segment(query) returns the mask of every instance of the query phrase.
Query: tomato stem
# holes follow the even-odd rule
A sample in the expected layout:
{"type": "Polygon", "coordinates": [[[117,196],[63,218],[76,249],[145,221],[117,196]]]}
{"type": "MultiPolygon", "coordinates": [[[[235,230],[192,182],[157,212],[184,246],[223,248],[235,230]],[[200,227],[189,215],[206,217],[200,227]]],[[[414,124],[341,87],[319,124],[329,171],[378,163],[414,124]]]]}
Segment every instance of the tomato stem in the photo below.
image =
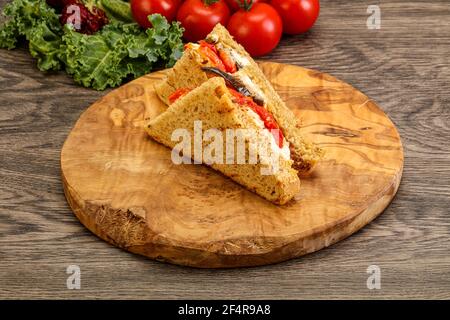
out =
{"type": "Polygon", "coordinates": [[[253,4],[253,0],[234,0],[240,5],[238,6],[246,11],[248,11],[252,8],[253,4]]]}
{"type": "Polygon", "coordinates": [[[219,1],[220,0],[203,0],[203,3],[208,6],[213,4],[219,1]]]}

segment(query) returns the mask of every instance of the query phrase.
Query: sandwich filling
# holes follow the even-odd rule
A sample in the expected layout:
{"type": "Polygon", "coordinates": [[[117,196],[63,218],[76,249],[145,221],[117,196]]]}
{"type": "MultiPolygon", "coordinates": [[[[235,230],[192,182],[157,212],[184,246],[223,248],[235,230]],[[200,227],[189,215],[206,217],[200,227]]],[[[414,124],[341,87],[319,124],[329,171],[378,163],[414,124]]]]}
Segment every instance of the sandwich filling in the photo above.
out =
{"type": "MultiPolygon", "coordinates": [[[[254,120],[256,115],[256,124],[260,127],[268,130],[273,136],[278,147],[283,150],[285,149],[289,152],[288,144],[278,124],[272,114],[263,107],[259,105],[254,101],[252,97],[246,96],[234,89],[229,86],[228,89],[234,103],[248,108],[249,113],[254,120]]],[[[173,103],[191,91],[191,89],[187,88],[180,88],[170,95],[169,98],[170,103],[173,103]]],[[[288,154],[286,158],[291,158],[288,154]]]]}
{"type": "Polygon", "coordinates": [[[206,66],[202,68],[202,69],[223,77],[228,83],[235,82],[231,85],[246,96],[252,96],[255,101],[261,106],[265,107],[266,99],[264,92],[259,87],[245,72],[237,72],[241,69],[250,64],[248,58],[242,55],[232,48],[225,45],[210,35],[204,40],[202,40],[197,43],[189,43],[185,45],[185,48],[195,51],[202,60],[201,63],[206,66]],[[245,89],[245,93],[241,91],[241,87],[245,89]]]}
{"type": "Polygon", "coordinates": [[[170,95],[168,99],[169,99],[170,104],[174,103],[177,100],[191,91],[191,89],[187,88],[179,88],[170,95]]]}
{"type": "Polygon", "coordinates": [[[271,114],[263,107],[254,102],[254,100],[250,97],[245,96],[242,94],[231,88],[229,88],[229,91],[233,97],[233,102],[243,106],[247,107],[257,114],[264,125],[264,128],[268,129],[272,133],[277,144],[280,149],[282,149],[284,144],[285,138],[276,121],[272,114],[271,114]]]}
{"type": "Polygon", "coordinates": [[[205,40],[207,43],[212,44],[219,48],[219,50],[221,50],[225,51],[230,55],[231,55],[234,60],[238,65],[241,69],[242,68],[250,64],[250,62],[247,57],[244,56],[239,53],[235,50],[230,47],[226,46],[222,43],[219,42],[219,38],[214,34],[209,34],[205,40]]]}
{"type": "MultiPolygon", "coordinates": [[[[224,44],[218,42],[214,43],[212,39],[208,38],[206,40],[202,40],[198,43],[189,43],[184,46],[187,49],[195,50],[202,59],[203,64],[211,65],[219,71],[233,75],[240,69],[250,64],[247,58],[243,56],[233,49],[225,46],[224,44]]],[[[260,88],[256,85],[253,82],[246,74],[239,73],[235,75],[243,84],[244,82],[248,89],[252,91],[254,97],[255,97],[262,101],[264,100],[264,94],[260,88]]]]}
{"type": "Polygon", "coordinates": [[[216,68],[224,72],[235,73],[238,69],[236,64],[230,55],[228,51],[223,49],[217,48],[217,46],[211,43],[209,43],[201,39],[198,44],[194,43],[189,43],[185,45],[185,49],[192,49],[196,51],[205,62],[209,62],[211,64],[216,68]]]}
{"type": "MultiPolygon", "coordinates": [[[[251,80],[249,76],[243,73],[238,73],[239,69],[244,67],[250,63],[247,58],[241,55],[234,49],[227,47],[216,39],[210,37],[197,43],[189,43],[185,45],[185,49],[193,50],[202,60],[202,65],[208,65],[208,67],[203,67],[202,70],[208,73],[208,76],[220,76],[225,79],[234,103],[247,107],[253,119],[258,119],[257,124],[266,129],[272,134],[279,149],[286,151],[282,153],[285,158],[290,158],[289,144],[285,138],[282,131],[274,117],[265,107],[265,96],[261,89],[251,80]]],[[[173,92],[169,97],[169,102],[172,103],[192,90],[188,88],[181,88],[173,92]]]]}
{"type": "Polygon", "coordinates": [[[226,29],[218,23],[213,31],[203,40],[196,43],[189,43],[185,45],[185,52],[182,57],[169,72],[166,80],[155,86],[156,92],[163,102],[169,105],[181,97],[186,100],[193,92],[189,93],[189,89],[193,90],[210,80],[223,83],[214,78],[220,77],[225,80],[226,87],[233,89],[234,95],[226,89],[227,104],[231,102],[242,111],[248,115],[247,120],[265,130],[257,130],[269,138],[260,140],[267,142],[280,153],[287,145],[290,150],[289,158],[293,163],[292,167],[302,174],[308,174],[316,164],[323,156],[323,151],[300,132],[300,126],[294,113],[287,107],[258,66],[240,45],[236,43],[226,29]],[[274,127],[282,130],[278,134],[270,133],[274,127]]]}

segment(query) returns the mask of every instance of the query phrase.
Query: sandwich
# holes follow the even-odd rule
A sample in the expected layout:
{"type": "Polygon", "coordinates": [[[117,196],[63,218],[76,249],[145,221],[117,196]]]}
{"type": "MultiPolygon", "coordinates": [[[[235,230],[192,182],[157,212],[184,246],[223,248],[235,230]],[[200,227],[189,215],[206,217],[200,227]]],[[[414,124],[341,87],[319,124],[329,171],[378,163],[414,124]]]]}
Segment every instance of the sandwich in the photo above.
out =
{"type": "Polygon", "coordinates": [[[189,43],[185,45],[185,50],[182,56],[168,73],[166,79],[155,85],[155,90],[162,101],[169,105],[180,95],[189,90],[196,88],[213,77],[220,77],[224,79],[227,85],[232,87],[245,96],[250,98],[272,115],[289,144],[290,152],[290,158],[293,162],[293,168],[297,170],[300,176],[308,175],[323,156],[323,150],[304,137],[300,131],[300,126],[295,115],[284,103],[256,63],[241,45],[237,43],[222,25],[217,24],[210,34],[203,40],[198,43],[189,43]]]}
{"type": "Polygon", "coordinates": [[[285,204],[299,192],[300,182],[297,172],[292,166],[293,162],[290,156],[289,143],[284,136],[274,118],[260,105],[252,97],[246,96],[231,86],[221,77],[212,77],[207,79],[194,88],[181,88],[174,91],[168,96],[169,106],[164,112],[149,121],[145,129],[151,137],[158,142],[172,148],[172,160],[176,163],[191,163],[191,158],[196,163],[204,163],[264,198],[276,204],[285,204]],[[196,130],[201,126],[200,137],[196,130]]]}

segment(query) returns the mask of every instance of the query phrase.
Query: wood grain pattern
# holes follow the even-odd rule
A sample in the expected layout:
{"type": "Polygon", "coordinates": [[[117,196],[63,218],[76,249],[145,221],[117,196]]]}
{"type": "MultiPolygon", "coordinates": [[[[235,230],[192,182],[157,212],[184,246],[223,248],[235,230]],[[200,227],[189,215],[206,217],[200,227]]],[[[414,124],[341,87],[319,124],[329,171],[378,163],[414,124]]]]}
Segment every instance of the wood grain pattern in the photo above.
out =
{"type": "Polygon", "coordinates": [[[98,236],[117,246],[154,259],[189,266],[211,268],[253,266],[275,263],[316,251],[352,234],[380,214],[393,198],[399,186],[403,164],[403,150],[397,130],[385,114],[366,96],[352,87],[326,74],[290,65],[265,62],[261,64],[263,71],[302,123],[305,135],[322,147],[327,155],[310,177],[302,179],[301,191],[294,200],[283,206],[274,205],[208,168],[194,165],[174,165],[171,160],[170,150],[148,138],[144,128],[146,121],[166,110],[152,87],[164,77],[164,72],[152,73],[113,91],[87,109],[81,116],[64,144],[61,155],[61,167],[65,194],[72,209],[83,224],[98,236]]]}
{"type": "MultiPolygon", "coordinates": [[[[86,108],[107,93],[77,87],[64,73],[43,74],[36,69],[35,63],[25,48],[12,51],[0,50],[0,298],[111,298],[115,299],[138,298],[205,298],[329,299],[450,298],[450,225],[449,221],[450,193],[450,93],[447,89],[450,78],[450,14],[447,0],[420,1],[322,0],[320,17],[315,27],[305,35],[283,38],[278,48],[264,59],[298,65],[328,73],[352,85],[372,98],[389,115],[399,130],[405,150],[405,163],[402,182],[394,201],[382,215],[353,236],[330,247],[304,257],[273,265],[254,268],[219,270],[195,269],[159,263],[123,251],[100,240],[81,225],[68,206],[61,187],[59,158],[62,146],[77,119],[86,108]],[[66,290],[66,267],[71,264],[79,265],[82,273],[81,290],[66,290]],[[380,30],[367,30],[367,5],[380,4],[383,23],[380,30]],[[371,263],[381,267],[381,290],[368,290],[366,269],[371,263]]],[[[7,2],[0,0],[1,8],[7,2]]]]}

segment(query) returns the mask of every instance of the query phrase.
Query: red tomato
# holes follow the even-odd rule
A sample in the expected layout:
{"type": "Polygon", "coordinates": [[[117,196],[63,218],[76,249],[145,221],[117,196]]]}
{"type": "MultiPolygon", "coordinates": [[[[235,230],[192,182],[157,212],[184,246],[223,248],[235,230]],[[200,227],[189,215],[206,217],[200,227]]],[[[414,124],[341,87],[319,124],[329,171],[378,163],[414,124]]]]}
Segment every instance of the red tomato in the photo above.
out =
{"type": "Polygon", "coordinates": [[[281,17],[283,22],[283,32],[289,34],[299,34],[308,31],[314,24],[319,15],[320,7],[319,0],[271,0],[270,4],[277,10],[281,17]]]}
{"type": "Polygon", "coordinates": [[[211,32],[211,31],[217,23],[221,23],[222,25],[226,25],[230,16],[230,11],[224,0],[220,0],[216,1],[212,0],[186,0],[181,5],[177,14],[177,19],[185,29],[184,38],[188,41],[195,42],[205,38],[207,34],[211,32]]]}
{"type": "Polygon", "coordinates": [[[144,28],[150,28],[151,24],[148,20],[148,15],[158,13],[162,15],[170,22],[175,18],[177,10],[178,5],[181,0],[131,0],[131,8],[132,14],[135,20],[138,24],[144,28]]]}
{"type": "Polygon", "coordinates": [[[282,21],[276,10],[271,6],[265,3],[257,3],[248,10],[241,9],[232,15],[227,27],[231,35],[235,37],[236,41],[240,43],[252,56],[262,56],[272,51],[279,43],[282,33],[282,21]]]}
{"type": "MultiPolygon", "coordinates": [[[[227,4],[231,11],[232,12],[238,11],[241,7],[244,1],[248,2],[251,0],[225,0],[227,4]]],[[[253,4],[260,2],[267,2],[267,0],[253,0],[253,4]]]]}

